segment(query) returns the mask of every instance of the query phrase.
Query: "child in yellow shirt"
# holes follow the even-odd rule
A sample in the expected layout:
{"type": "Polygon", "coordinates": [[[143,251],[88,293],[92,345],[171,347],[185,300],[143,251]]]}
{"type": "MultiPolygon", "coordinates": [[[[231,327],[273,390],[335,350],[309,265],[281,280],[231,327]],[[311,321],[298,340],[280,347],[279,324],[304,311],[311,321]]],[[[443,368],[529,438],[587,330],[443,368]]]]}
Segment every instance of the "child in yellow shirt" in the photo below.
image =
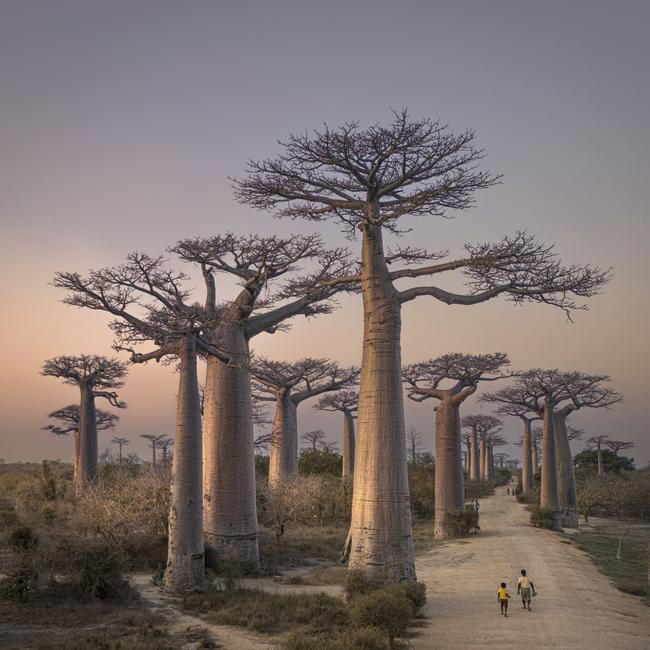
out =
{"type": "Polygon", "coordinates": [[[510,598],[506,588],[507,584],[502,582],[497,595],[500,606],[501,614],[507,617],[508,601],[510,598]]]}

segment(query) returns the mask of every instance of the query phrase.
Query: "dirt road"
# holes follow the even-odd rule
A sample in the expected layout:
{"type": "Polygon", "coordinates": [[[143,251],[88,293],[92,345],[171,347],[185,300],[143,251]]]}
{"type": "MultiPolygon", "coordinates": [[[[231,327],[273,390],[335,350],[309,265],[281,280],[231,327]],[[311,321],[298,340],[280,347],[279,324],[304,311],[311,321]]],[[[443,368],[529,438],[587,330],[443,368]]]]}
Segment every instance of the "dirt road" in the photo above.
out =
{"type": "Polygon", "coordinates": [[[428,584],[429,600],[424,611],[428,622],[411,642],[415,649],[465,650],[487,648],[603,650],[648,650],[650,646],[650,610],[636,598],[618,591],[609,580],[599,572],[586,555],[553,533],[527,526],[528,512],[500,487],[495,496],[481,501],[480,515],[482,534],[467,541],[444,544],[421,556],[417,564],[418,579],[428,584]],[[522,567],[526,569],[538,592],[531,612],[525,611],[516,595],[517,578],[522,567]],[[500,615],[496,598],[497,588],[502,581],[507,582],[511,599],[508,619],[500,615]]]}

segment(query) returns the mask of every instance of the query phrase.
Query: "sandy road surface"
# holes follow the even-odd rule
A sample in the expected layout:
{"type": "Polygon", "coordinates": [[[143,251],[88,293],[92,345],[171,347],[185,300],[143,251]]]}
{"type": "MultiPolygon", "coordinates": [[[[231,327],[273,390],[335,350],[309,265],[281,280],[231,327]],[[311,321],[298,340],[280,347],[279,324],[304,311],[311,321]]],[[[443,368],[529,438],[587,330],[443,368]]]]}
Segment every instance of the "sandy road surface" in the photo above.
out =
{"type": "Polygon", "coordinates": [[[480,513],[482,534],[467,541],[444,544],[419,557],[417,564],[418,579],[428,584],[428,601],[424,613],[429,620],[412,641],[412,647],[418,649],[463,650],[477,648],[544,648],[584,650],[650,650],[650,609],[639,602],[638,598],[619,592],[608,579],[599,572],[586,555],[551,532],[527,526],[528,514],[503,487],[498,489],[495,496],[481,501],[480,513]],[[521,568],[526,568],[538,592],[531,612],[525,611],[516,595],[517,578],[521,568]],[[496,599],[497,588],[502,581],[507,582],[511,598],[508,618],[501,617],[496,599]]]}

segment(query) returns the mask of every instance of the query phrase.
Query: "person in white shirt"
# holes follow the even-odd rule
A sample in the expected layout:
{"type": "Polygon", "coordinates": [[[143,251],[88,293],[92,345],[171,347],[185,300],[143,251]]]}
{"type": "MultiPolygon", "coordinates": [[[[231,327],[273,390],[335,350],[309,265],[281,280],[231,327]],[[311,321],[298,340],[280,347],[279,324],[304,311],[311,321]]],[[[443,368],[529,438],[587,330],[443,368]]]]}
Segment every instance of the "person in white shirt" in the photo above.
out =
{"type": "Polygon", "coordinates": [[[531,595],[537,595],[532,581],[526,576],[526,570],[522,569],[521,571],[521,575],[518,580],[517,593],[521,595],[521,597],[524,609],[531,611],[531,595]]]}

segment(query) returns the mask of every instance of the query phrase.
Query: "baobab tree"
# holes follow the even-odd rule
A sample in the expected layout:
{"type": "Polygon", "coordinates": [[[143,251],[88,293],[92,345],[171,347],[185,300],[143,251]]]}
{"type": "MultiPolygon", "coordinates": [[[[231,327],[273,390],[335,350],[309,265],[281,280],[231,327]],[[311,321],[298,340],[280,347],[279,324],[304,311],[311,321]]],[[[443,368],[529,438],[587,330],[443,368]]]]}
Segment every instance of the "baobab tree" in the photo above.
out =
{"type": "Polygon", "coordinates": [[[499,468],[503,468],[504,467],[504,463],[508,458],[509,460],[509,454],[503,452],[501,453],[494,454],[494,456],[498,464],[499,468]]]}
{"type": "Polygon", "coordinates": [[[495,433],[490,433],[485,436],[486,444],[486,448],[485,452],[486,458],[486,481],[494,481],[495,477],[494,448],[508,444],[508,441],[495,433]]]}
{"type": "Polygon", "coordinates": [[[503,422],[499,418],[489,415],[477,414],[479,415],[469,415],[462,418],[461,423],[461,428],[471,429],[472,443],[470,477],[473,480],[487,480],[486,463],[486,436],[497,433],[501,429],[503,422]]]}
{"type": "Polygon", "coordinates": [[[40,374],[64,379],[64,383],[78,387],[80,394],[78,429],[79,444],[75,472],[75,491],[78,496],[95,482],[97,476],[98,454],[96,399],[103,398],[116,408],[126,408],[126,404],[119,399],[115,390],[123,386],[127,372],[126,365],[116,359],[93,355],[68,356],[64,355],[47,360],[40,374]]]}
{"type": "Polygon", "coordinates": [[[604,435],[593,436],[586,441],[591,444],[596,446],[597,454],[597,459],[598,475],[603,477],[604,473],[604,469],[602,455],[602,448],[603,444],[607,444],[608,439],[608,435],[604,435]]]}
{"type": "Polygon", "coordinates": [[[233,362],[228,365],[211,356],[207,357],[203,427],[204,529],[206,542],[219,551],[254,567],[259,567],[258,530],[255,490],[254,434],[251,405],[250,340],[261,333],[271,333],[288,329],[291,319],[299,316],[310,317],[330,313],[335,306],[334,295],[341,289],[355,289],[352,283],[330,283],[331,279],[347,275],[351,270],[348,252],[343,248],[325,249],[319,235],[262,237],[255,234],[241,236],[227,233],[213,237],[181,240],[170,250],[182,260],[200,268],[206,289],[205,310],[212,324],[205,331],[212,342],[228,350],[233,362]],[[217,280],[221,276],[241,283],[233,299],[218,304],[216,296],[217,280]]]}
{"type": "Polygon", "coordinates": [[[422,441],[422,437],[418,430],[415,427],[411,426],[408,430],[406,434],[407,449],[410,454],[412,464],[415,465],[417,462],[417,456],[418,450],[422,448],[423,444],[422,441]]]}
{"type": "Polygon", "coordinates": [[[158,443],[166,437],[160,433],[160,435],[150,434],[141,434],[140,437],[144,439],[148,440],[151,446],[152,454],[152,466],[155,468],[157,464],[157,459],[156,450],[158,447],[158,443]]]}
{"type": "Polygon", "coordinates": [[[543,427],[534,427],[531,432],[531,446],[532,456],[533,476],[537,474],[541,460],[541,446],[543,431],[543,427]]]}
{"type": "Polygon", "coordinates": [[[466,447],[466,450],[464,454],[464,472],[469,478],[470,472],[470,463],[472,447],[471,440],[471,434],[463,434],[462,437],[466,447]]]}
{"type": "Polygon", "coordinates": [[[325,432],[319,429],[301,434],[301,439],[309,444],[313,450],[317,450],[318,444],[325,440],[326,436],[325,432]]]}
{"type": "Polygon", "coordinates": [[[114,348],[130,352],[132,363],[146,363],[152,360],[166,362],[177,361],[179,379],[169,521],[168,558],[164,581],[167,590],[178,593],[201,589],[204,585],[204,552],[202,514],[202,452],[200,398],[197,371],[198,353],[216,356],[226,363],[232,361],[204,335],[206,312],[201,306],[189,302],[191,295],[183,286],[187,276],[168,268],[163,257],[154,258],[142,253],[131,253],[123,265],[91,271],[84,277],[77,273],[56,273],[53,286],[66,290],[67,294],[63,301],[69,305],[107,312],[116,318],[110,325],[116,336],[114,348]],[[133,348],[151,341],[157,347],[147,352],[139,352],[133,348]]]}
{"type": "MultiPolygon", "coordinates": [[[[57,436],[63,436],[73,433],[74,439],[73,476],[73,484],[76,485],[78,472],[80,451],[80,406],[77,404],[71,404],[56,410],[48,414],[48,418],[56,421],[58,424],[50,424],[42,427],[42,430],[46,430],[57,436]]],[[[100,431],[113,429],[119,420],[119,416],[101,409],[96,409],[96,431],[100,431]]]]}
{"type": "Polygon", "coordinates": [[[171,452],[171,448],[174,444],[174,440],[169,437],[164,436],[155,443],[155,446],[162,450],[162,462],[165,467],[169,464],[169,456],[171,452]]]}
{"type": "Polygon", "coordinates": [[[615,455],[618,455],[618,451],[625,450],[635,447],[633,442],[627,442],[612,440],[607,440],[605,444],[615,455]]]}
{"type": "Polygon", "coordinates": [[[356,416],[358,404],[358,392],[351,390],[338,391],[339,392],[322,396],[314,406],[315,409],[325,411],[333,412],[337,411],[343,413],[343,424],[342,441],[343,457],[342,478],[346,479],[354,476],[355,450],[355,429],[354,420],[356,416]]]}
{"type": "Polygon", "coordinates": [[[328,359],[303,358],[294,363],[274,361],[259,356],[253,363],[253,373],[255,378],[256,398],[262,401],[275,401],[275,413],[269,472],[269,481],[273,483],[284,480],[297,473],[298,450],[297,445],[297,407],[305,400],[316,396],[350,387],[358,381],[359,371],[356,367],[342,368],[328,359]]]}
{"type": "Polygon", "coordinates": [[[522,494],[527,495],[532,494],[534,487],[534,475],[537,469],[536,449],[532,437],[531,426],[534,421],[541,419],[541,416],[533,412],[526,404],[526,395],[521,393],[522,388],[516,385],[511,385],[494,392],[481,395],[479,399],[484,402],[497,405],[495,411],[496,415],[517,417],[524,423],[524,429],[522,435],[522,494]]]}
{"type": "Polygon", "coordinates": [[[130,440],[122,437],[114,437],[110,440],[112,444],[118,445],[119,450],[118,455],[120,465],[123,463],[123,447],[128,445],[130,440]]]}
{"type": "Polygon", "coordinates": [[[561,522],[563,526],[577,528],[578,524],[577,498],[575,474],[569,440],[578,438],[582,433],[579,429],[567,426],[566,420],[571,413],[582,408],[609,408],[614,404],[621,401],[622,397],[605,384],[610,381],[608,376],[573,372],[565,385],[565,396],[567,401],[558,407],[555,412],[555,423],[557,451],[557,464],[559,497],[561,512],[561,522]]]}
{"type": "Polygon", "coordinates": [[[277,158],[249,162],[246,177],[235,180],[237,200],[282,217],[301,218],[317,222],[335,219],[351,239],[361,233],[360,273],[340,279],[360,282],[364,312],[364,329],[357,440],[357,454],[351,527],[343,554],[352,569],[366,570],[394,581],[415,578],[405,438],[400,351],[402,305],[424,295],[451,305],[473,305],[504,294],[517,303],[531,301],[554,305],[569,312],[577,306],[574,296],[589,297],[609,279],[607,273],[595,268],[561,265],[552,250],[522,232],[498,242],[467,245],[464,258],[442,261],[447,254],[409,247],[384,248],[384,233],[400,235],[408,230],[403,221],[408,216],[447,216],[447,212],[465,210],[472,206],[476,192],[496,184],[500,176],[478,169],[484,153],[474,145],[474,132],[452,133],[440,122],[413,119],[403,110],[388,124],[360,128],[357,123],[289,136],[277,158]],[[399,290],[396,281],[431,276],[458,269],[464,272],[469,286],[468,293],[454,293],[437,286],[424,284],[399,290]]]}
{"type": "Polygon", "coordinates": [[[500,370],[509,364],[508,356],[503,353],[480,355],[449,353],[434,359],[406,366],[401,373],[407,388],[408,398],[418,402],[431,398],[438,400],[435,412],[435,455],[436,459],[434,536],[438,539],[446,539],[449,535],[447,520],[448,513],[462,512],[464,508],[464,484],[461,445],[460,407],[464,400],[474,393],[480,381],[492,381],[500,378],[500,370]]]}

